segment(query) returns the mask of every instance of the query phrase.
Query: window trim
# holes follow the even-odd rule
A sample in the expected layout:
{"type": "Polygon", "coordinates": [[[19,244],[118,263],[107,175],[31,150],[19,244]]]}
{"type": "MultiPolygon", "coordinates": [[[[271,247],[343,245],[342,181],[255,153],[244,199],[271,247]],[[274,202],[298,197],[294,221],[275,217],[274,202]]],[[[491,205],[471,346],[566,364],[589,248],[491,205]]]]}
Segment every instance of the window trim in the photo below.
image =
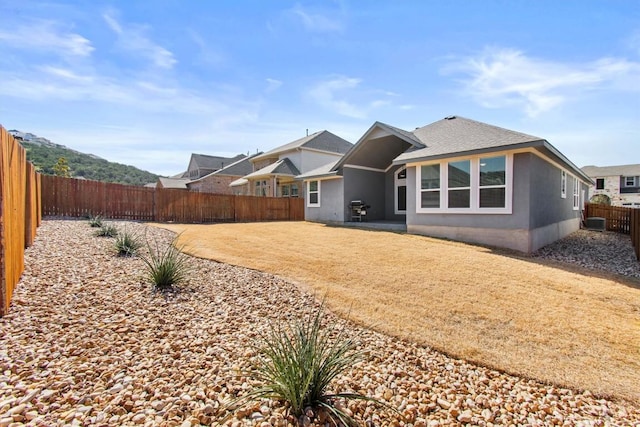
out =
{"type": "Polygon", "coordinates": [[[596,178],[595,189],[598,190],[604,190],[605,188],[605,178],[596,178]],[[598,184],[600,181],[602,184],[602,186],[600,188],[598,184]]]}
{"type": "Polygon", "coordinates": [[[416,167],[416,213],[421,214],[436,213],[459,214],[512,214],[513,206],[513,153],[498,152],[496,153],[485,153],[481,155],[443,159],[435,161],[417,163],[410,165],[416,167]],[[480,158],[505,157],[505,208],[480,208],[480,189],[485,187],[480,187],[480,158]],[[471,199],[470,208],[447,208],[448,204],[448,163],[462,160],[470,160],[471,164],[471,199]],[[440,168],[440,188],[436,191],[440,191],[440,208],[421,208],[421,166],[432,165],[438,164],[440,168]]]}
{"type": "Polygon", "coordinates": [[[307,207],[320,207],[321,205],[321,180],[311,180],[307,182],[307,196],[306,201],[307,199],[307,207]],[[311,197],[309,196],[313,193],[317,193],[317,203],[312,203],[311,201],[311,197]],[[311,191],[311,183],[313,182],[317,182],[317,190],[315,191],[311,191]]]}
{"type": "Polygon", "coordinates": [[[623,176],[624,186],[624,188],[633,188],[637,186],[637,177],[635,176],[623,176]],[[634,182],[633,183],[632,185],[628,185],[628,179],[630,179],[634,182]]]}
{"type": "Polygon", "coordinates": [[[580,209],[580,200],[579,187],[580,189],[579,181],[577,177],[574,177],[573,194],[573,210],[576,211],[580,209]]]}
{"type": "Polygon", "coordinates": [[[566,185],[567,181],[567,175],[565,170],[561,170],[561,198],[563,198],[563,199],[567,197],[566,185]]]}

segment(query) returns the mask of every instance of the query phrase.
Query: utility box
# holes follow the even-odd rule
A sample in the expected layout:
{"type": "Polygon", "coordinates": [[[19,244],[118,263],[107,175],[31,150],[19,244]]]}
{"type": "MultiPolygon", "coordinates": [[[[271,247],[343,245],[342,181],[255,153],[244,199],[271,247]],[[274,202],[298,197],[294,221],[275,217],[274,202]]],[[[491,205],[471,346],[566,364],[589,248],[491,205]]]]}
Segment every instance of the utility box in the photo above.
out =
{"type": "Polygon", "coordinates": [[[587,229],[591,230],[600,231],[605,231],[606,229],[606,219],[601,217],[590,217],[586,219],[586,225],[587,229]]]}

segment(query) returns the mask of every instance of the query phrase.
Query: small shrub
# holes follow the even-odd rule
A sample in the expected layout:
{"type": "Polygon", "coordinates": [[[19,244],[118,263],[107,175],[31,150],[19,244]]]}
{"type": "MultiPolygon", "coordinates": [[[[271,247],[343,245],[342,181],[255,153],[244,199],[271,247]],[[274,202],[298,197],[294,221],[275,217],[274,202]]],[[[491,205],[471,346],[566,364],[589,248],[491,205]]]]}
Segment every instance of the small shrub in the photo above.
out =
{"type": "Polygon", "coordinates": [[[148,277],[156,289],[166,289],[185,281],[189,273],[188,258],[176,245],[177,237],[163,251],[159,246],[157,241],[154,248],[147,242],[148,254],[140,256],[146,266],[148,277]]]}
{"type": "Polygon", "coordinates": [[[334,326],[322,327],[323,306],[315,313],[310,313],[303,319],[297,319],[284,327],[272,325],[267,335],[260,338],[258,349],[260,357],[252,375],[263,385],[236,400],[230,406],[241,405],[248,402],[266,398],[273,398],[287,403],[288,409],[300,422],[306,408],[311,407],[317,412],[323,410],[334,425],[357,425],[356,421],[343,411],[344,406],[335,404],[342,399],[357,399],[370,401],[387,407],[387,405],[374,399],[355,393],[346,393],[328,394],[327,389],[332,380],[341,375],[362,359],[362,351],[357,351],[357,343],[355,339],[347,336],[345,330],[334,326]]]}
{"type": "Polygon", "coordinates": [[[96,236],[101,237],[114,237],[118,235],[118,230],[116,226],[112,224],[102,224],[99,229],[99,230],[96,231],[96,236]]]}
{"type": "Polygon", "coordinates": [[[89,225],[93,228],[102,227],[103,223],[102,221],[103,219],[101,215],[90,215],[88,219],[89,223],[89,225]]]}
{"type": "Polygon", "coordinates": [[[138,250],[141,246],[141,243],[136,235],[126,230],[118,234],[114,244],[118,254],[118,256],[131,256],[135,255],[138,250]]]}

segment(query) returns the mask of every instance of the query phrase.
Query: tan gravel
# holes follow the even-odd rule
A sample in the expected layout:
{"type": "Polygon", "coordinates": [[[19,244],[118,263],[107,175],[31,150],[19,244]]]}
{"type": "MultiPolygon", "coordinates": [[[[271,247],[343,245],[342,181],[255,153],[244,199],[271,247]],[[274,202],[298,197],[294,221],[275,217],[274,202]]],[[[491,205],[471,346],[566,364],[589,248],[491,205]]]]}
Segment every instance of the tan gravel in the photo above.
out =
{"type": "MultiPolygon", "coordinates": [[[[115,257],[111,239],[95,237],[85,221],[44,220],[34,245],[26,252],[26,270],[14,296],[10,314],[0,321],[0,427],[26,425],[42,426],[65,425],[101,426],[108,425],[181,426],[216,425],[226,413],[221,408],[228,399],[253,386],[247,373],[254,354],[249,345],[270,321],[281,321],[317,305],[312,296],[302,293],[295,285],[269,274],[194,258],[190,280],[175,293],[155,294],[143,279],[141,260],[115,257]]],[[[361,402],[350,403],[348,408],[363,424],[392,426],[490,425],[620,425],[640,425],[640,409],[594,398],[589,392],[579,393],[504,374],[444,356],[435,351],[347,324],[354,334],[361,333],[361,343],[368,357],[335,383],[336,391],[356,390],[394,404],[405,418],[361,402]]],[[[278,402],[264,401],[236,413],[225,425],[286,426],[284,410],[278,402]]],[[[125,227],[168,242],[173,236],[164,230],[128,223],[125,227]]],[[[330,321],[345,322],[330,314],[330,321]]]]}

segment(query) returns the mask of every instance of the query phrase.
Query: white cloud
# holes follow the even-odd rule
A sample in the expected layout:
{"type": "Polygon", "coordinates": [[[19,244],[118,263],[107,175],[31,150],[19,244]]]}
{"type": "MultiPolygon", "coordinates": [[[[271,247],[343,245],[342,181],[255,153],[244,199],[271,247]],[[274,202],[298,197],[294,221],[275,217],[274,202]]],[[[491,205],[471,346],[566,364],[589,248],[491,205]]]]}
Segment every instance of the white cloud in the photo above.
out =
{"type": "Polygon", "coordinates": [[[530,117],[534,117],[580,96],[589,90],[607,87],[615,89],[636,90],[640,89],[633,81],[640,78],[640,63],[616,58],[604,58],[584,64],[573,64],[528,57],[522,51],[511,49],[487,49],[479,55],[452,62],[442,69],[443,74],[463,74],[464,91],[482,105],[489,108],[520,107],[530,117]]]}
{"type": "Polygon", "coordinates": [[[61,29],[58,23],[50,21],[35,20],[37,21],[26,22],[8,31],[0,30],[0,41],[9,46],[19,49],[29,49],[47,52],[53,51],[60,55],[67,56],[89,56],[94,49],[90,41],[81,35],[61,29]]]}
{"type": "Polygon", "coordinates": [[[309,90],[309,95],[322,106],[326,108],[334,111],[338,114],[354,118],[366,118],[367,114],[365,110],[343,99],[337,99],[338,93],[355,88],[360,84],[361,80],[357,78],[351,78],[343,76],[335,76],[329,80],[321,81],[309,90]]]}
{"type": "Polygon", "coordinates": [[[342,11],[338,11],[337,16],[327,16],[327,13],[315,12],[307,10],[298,3],[287,12],[292,15],[300,22],[301,22],[305,29],[311,32],[324,33],[341,32],[344,28],[342,13],[342,11]]]}
{"type": "Polygon", "coordinates": [[[168,69],[172,68],[177,62],[172,52],[157,44],[150,40],[145,34],[149,28],[134,24],[121,25],[116,18],[114,11],[103,13],[103,18],[109,27],[118,37],[119,45],[123,50],[128,51],[135,55],[139,55],[151,61],[156,67],[168,69]]]}
{"type": "Polygon", "coordinates": [[[266,80],[268,87],[264,90],[268,93],[274,92],[282,86],[283,82],[279,80],[270,78],[267,78],[266,80]]]}

